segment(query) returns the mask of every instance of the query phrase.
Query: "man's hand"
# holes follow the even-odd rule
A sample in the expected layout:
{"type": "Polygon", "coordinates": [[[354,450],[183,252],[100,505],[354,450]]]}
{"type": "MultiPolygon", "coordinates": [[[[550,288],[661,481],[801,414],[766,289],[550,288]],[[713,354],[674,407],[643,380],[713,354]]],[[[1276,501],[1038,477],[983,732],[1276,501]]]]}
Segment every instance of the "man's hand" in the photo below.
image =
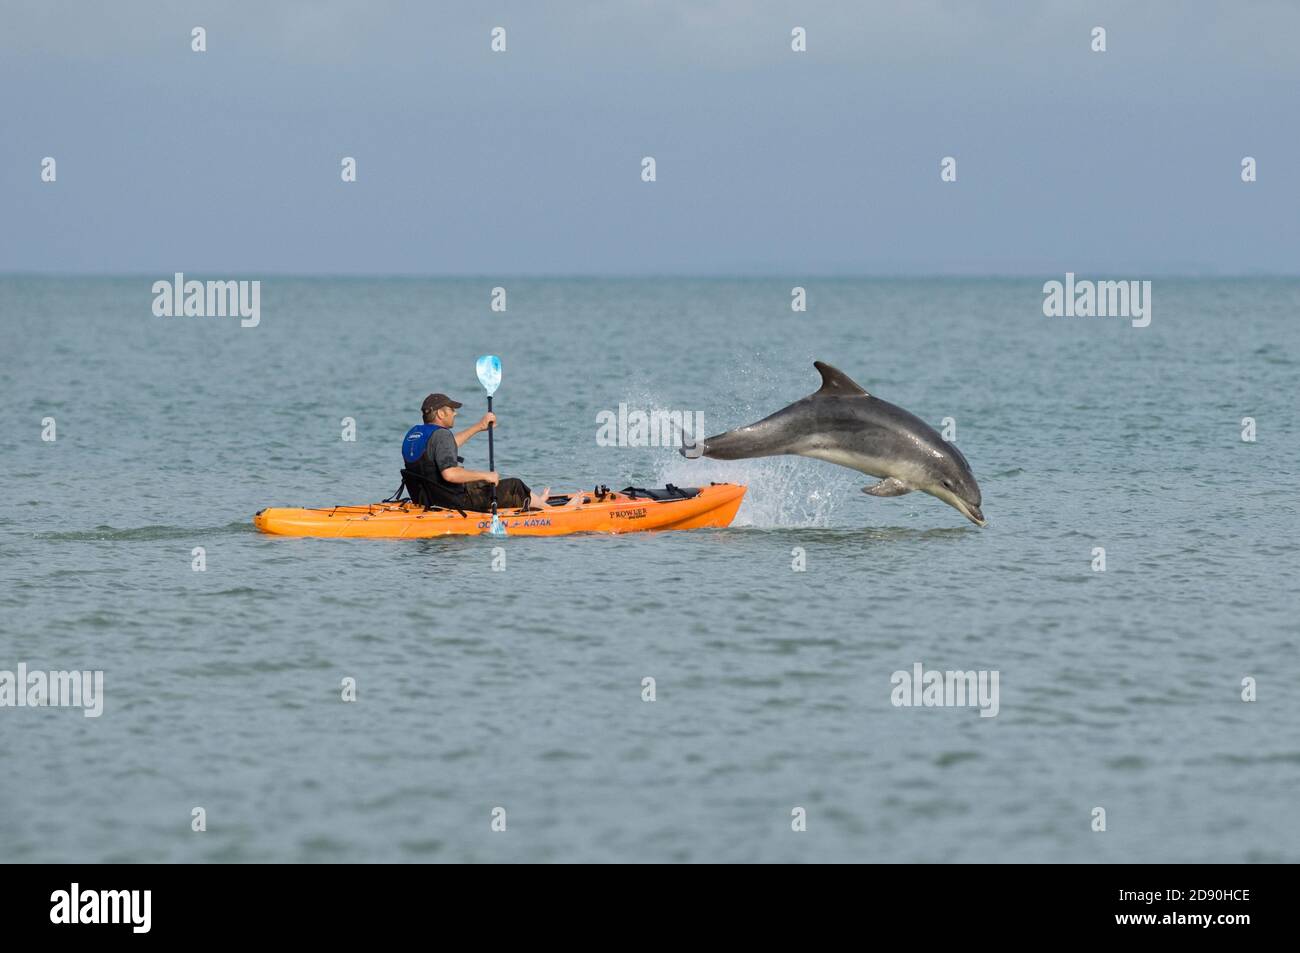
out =
{"type": "Polygon", "coordinates": [[[458,448],[464,445],[465,442],[473,436],[488,429],[489,424],[496,424],[496,418],[494,413],[488,412],[481,420],[453,435],[458,448]]]}
{"type": "Polygon", "coordinates": [[[499,484],[500,478],[499,473],[492,471],[485,472],[485,480],[494,486],[499,484]]]}

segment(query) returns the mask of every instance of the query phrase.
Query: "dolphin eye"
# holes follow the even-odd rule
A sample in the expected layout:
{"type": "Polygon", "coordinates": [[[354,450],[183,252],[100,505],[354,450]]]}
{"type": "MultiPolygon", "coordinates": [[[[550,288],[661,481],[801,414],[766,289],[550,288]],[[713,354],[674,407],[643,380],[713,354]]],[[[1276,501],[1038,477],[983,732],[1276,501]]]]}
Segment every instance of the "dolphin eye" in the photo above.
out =
{"type": "Polygon", "coordinates": [[[953,489],[951,482],[948,480],[943,480],[943,486],[949,489],[953,489]]]}

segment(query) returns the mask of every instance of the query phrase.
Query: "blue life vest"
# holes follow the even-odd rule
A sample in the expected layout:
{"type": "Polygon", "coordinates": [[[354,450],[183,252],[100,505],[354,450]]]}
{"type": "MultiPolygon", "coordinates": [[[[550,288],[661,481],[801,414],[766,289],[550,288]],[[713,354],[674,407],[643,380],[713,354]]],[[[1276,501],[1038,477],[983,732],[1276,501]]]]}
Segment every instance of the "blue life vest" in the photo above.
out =
{"type": "Polygon", "coordinates": [[[437,425],[425,424],[412,426],[403,440],[402,449],[404,460],[409,464],[415,463],[424,455],[428,442],[436,431],[446,429],[437,425]]]}

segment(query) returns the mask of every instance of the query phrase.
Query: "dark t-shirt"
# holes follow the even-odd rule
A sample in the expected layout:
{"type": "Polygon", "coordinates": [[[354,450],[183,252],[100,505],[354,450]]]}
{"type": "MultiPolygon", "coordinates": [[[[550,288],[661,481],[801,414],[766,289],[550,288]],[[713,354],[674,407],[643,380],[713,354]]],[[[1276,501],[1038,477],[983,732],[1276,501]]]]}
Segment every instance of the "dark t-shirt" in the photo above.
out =
{"type": "Polygon", "coordinates": [[[460,459],[457,452],[458,448],[452,431],[445,429],[439,429],[432,434],[426,446],[424,456],[425,460],[434,464],[438,468],[440,475],[443,470],[460,466],[460,459]]]}

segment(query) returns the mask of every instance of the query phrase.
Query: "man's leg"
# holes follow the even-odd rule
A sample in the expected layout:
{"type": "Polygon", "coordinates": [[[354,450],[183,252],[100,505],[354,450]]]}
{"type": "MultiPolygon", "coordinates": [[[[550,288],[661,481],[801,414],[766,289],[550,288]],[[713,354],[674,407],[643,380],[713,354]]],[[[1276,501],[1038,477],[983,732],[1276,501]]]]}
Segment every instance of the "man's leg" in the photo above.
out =
{"type": "Polygon", "coordinates": [[[498,507],[503,508],[519,508],[527,506],[532,502],[530,488],[521,480],[517,478],[504,478],[498,483],[497,490],[498,507]]]}
{"type": "MultiPolygon", "coordinates": [[[[497,504],[499,509],[511,509],[522,508],[531,504],[539,508],[544,501],[533,498],[529,487],[518,478],[506,478],[499,481],[497,488],[497,504]]],[[[466,495],[464,509],[480,512],[489,512],[491,508],[492,490],[491,484],[485,481],[475,481],[464,485],[466,495]]]]}
{"type": "Polygon", "coordinates": [[[485,481],[474,481],[463,485],[465,492],[465,497],[462,505],[467,511],[484,512],[490,511],[491,505],[491,484],[485,481]]]}

